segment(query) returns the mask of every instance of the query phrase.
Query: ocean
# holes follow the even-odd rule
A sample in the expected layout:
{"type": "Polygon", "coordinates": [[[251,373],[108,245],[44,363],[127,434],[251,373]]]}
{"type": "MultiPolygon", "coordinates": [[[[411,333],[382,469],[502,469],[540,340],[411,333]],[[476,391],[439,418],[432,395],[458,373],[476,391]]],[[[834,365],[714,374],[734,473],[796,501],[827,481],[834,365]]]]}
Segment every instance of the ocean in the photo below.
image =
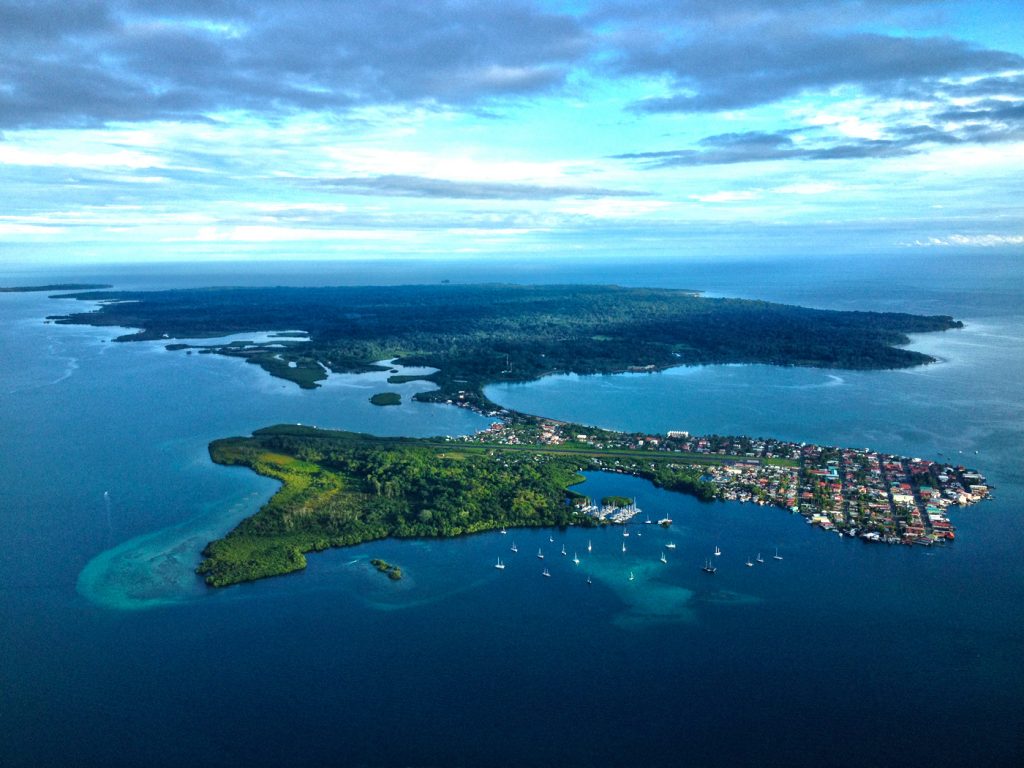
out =
{"type": "Polygon", "coordinates": [[[192,572],[202,546],[260,508],[276,485],[243,469],[216,467],[207,458],[208,441],[284,421],[392,435],[465,434],[490,422],[458,408],[410,402],[419,384],[388,386],[381,375],[333,376],[321,390],[303,391],[239,360],[166,351],[161,343],[112,344],[116,330],[46,324],[43,318],[85,306],[39,294],[0,294],[0,435],[0,654],[0,765],[75,765],[618,766],[735,765],[1019,765],[1024,759],[1024,474],[1020,454],[1024,439],[1024,267],[1015,253],[962,254],[939,249],[884,257],[619,264],[613,262],[191,265],[0,269],[0,285],[82,280],[139,288],[227,285],[391,284],[442,280],[657,285],[828,308],[952,314],[965,329],[915,337],[913,346],[940,359],[938,364],[904,371],[866,372],[748,366],[713,366],[598,377],[561,376],[487,389],[492,400],[524,411],[618,429],[757,435],[957,460],[982,471],[995,487],[994,500],[955,512],[958,541],[942,548],[875,546],[827,534],[778,509],[733,503],[703,503],[618,475],[588,475],[586,493],[635,496],[645,515],[673,517],[672,528],[635,525],[624,554],[620,530],[513,530],[445,541],[385,541],[310,556],[305,572],[223,590],[208,590],[192,572]],[[367,565],[374,556],[399,564],[407,578],[393,584],[367,565]],[[385,387],[404,394],[400,407],[377,408],[367,398],[385,387]],[[713,578],[699,569],[716,545],[722,549],[713,578]],[[743,566],[760,551],[766,563],[743,566]]]}

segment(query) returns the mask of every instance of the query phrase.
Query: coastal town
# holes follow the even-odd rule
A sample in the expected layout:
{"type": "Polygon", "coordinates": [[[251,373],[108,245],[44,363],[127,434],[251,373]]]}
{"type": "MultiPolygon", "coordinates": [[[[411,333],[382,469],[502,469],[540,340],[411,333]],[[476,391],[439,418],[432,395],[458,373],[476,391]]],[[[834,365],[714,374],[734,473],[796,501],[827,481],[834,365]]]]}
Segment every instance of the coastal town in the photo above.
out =
{"type": "Polygon", "coordinates": [[[690,435],[687,431],[670,431],[665,435],[616,432],[498,411],[491,415],[505,417],[486,430],[459,440],[580,457],[581,469],[608,471],[645,477],[657,484],[674,473],[697,479],[687,489],[708,500],[734,501],[778,507],[803,516],[807,523],[842,536],[854,536],[866,541],[927,546],[954,541],[956,533],[949,516],[951,508],[966,507],[991,497],[985,476],[958,463],[904,457],[865,449],[842,448],[764,438],[690,435]]]}

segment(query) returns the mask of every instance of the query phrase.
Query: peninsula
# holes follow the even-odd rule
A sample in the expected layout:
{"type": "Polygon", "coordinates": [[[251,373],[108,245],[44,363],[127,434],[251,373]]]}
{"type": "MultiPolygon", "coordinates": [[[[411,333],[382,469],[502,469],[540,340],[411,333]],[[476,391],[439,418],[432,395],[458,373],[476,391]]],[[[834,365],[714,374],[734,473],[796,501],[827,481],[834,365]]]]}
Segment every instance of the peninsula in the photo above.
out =
{"type": "Polygon", "coordinates": [[[951,541],[955,534],[946,510],[979,502],[990,493],[983,476],[964,467],[873,452],[741,437],[693,437],[681,431],[664,436],[621,433],[512,414],[512,418],[473,436],[458,438],[391,438],[297,426],[279,426],[257,431],[252,437],[217,440],[209,449],[215,463],[245,466],[282,482],[280,490],[256,513],[223,538],[206,545],[198,571],[210,586],[223,586],[303,569],[306,553],[389,537],[447,537],[514,527],[607,525],[627,518],[610,514],[570,488],[582,480],[581,471],[601,471],[639,476],[665,489],[692,494],[704,500],[734,500],[778,507],[803,515],[810,524],[869,541],[929,545],[951,541]]]}
{"type": "Polygon", "coordinates": [[[439,389],[416,394],[416,400],[450,402],[486,410],[494,409],[481,392],[486,384],[504,381],[524,382],[558,371],[584,374],[659,370],[673,366],[720,363],[751,363],[855,369],[901,368],[934,362],[930,356],[904,348],[910,334],[963,327],[949,316],[819,310],[760,301],[704,297],[697,291],[581,285],[443,285],[307,288],[222,288],[157,291],[96,291],[66,294],[62,297],[102,302],[98,310],[52,318],[59,323],[142,328],[118,341],[205,338],[288,329],[303,329],[309,338],[280,333],[268,341],[199,345],[200,352],[240,357],[302,387],[313,388],[330,373],[381,370],[374,362],[393,358],[404,364],[438,369],[425,377],[439,389]]]}

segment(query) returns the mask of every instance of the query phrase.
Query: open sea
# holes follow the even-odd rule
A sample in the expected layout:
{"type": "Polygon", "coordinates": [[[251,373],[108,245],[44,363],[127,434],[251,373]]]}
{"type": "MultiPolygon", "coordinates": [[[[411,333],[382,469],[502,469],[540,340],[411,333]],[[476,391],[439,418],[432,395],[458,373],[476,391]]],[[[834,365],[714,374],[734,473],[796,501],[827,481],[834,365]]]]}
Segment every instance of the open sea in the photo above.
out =
{"type": "Polygon", "coordinates": [[[912,345],[942,362],[906,371],[866,372],[750,366],[714,366],[599,377],[556,376],[528,384],[490,387],[491,399],[522,411],[619,429],[755,435],[953,459],[980,470],[995,487],[994,500],[952,513],[958,540],[947,547],[887,547],[830,535],[777,508],[697,501],[621,475],[589,475],[584,492],[635,496],[645,515],[674,518],[671,529],[636,525],[623,554],[621,530],[514,530],[445,541],[386,541],[313,555],[301,574],[211,591],[193,573],[202,546],[256,511],[276,489],[273,481],[209,462],[208,442],[284,421],[392,435],[464,434],[485,427],[490,420],[456,408],[409,401],[421,383],[387,386],[386,374],[334,375],[320,390],[303,391],[237,359],[166,351],[160,343],[111,344],[118,330],[45,324],[44,317],[87,307],[41,294],[0,294],[0,766],[560,766],[1024,766],[1024,254],[935,250],[884,257],[657,263],[309,263],[0,269],[0,286],[89,280],[133,288],[233,285],[387,284],[452,281],[578,282],[665,286],[828,308],[952,314],[966,329],[915,337],[912,345]],[[367,564],[375,556],[399,564],[407,578],[390,583],[367,564]],[[385,388],[403,393],[400,407],[375,408],[368,396],[385,388]],[[699,570],[716,545],[722,549],[713,578],[699,570]],[[766,563],[743,566],[760,551],[766,563]],[[667,565],[657,558],[670,540],[667,565]]]}

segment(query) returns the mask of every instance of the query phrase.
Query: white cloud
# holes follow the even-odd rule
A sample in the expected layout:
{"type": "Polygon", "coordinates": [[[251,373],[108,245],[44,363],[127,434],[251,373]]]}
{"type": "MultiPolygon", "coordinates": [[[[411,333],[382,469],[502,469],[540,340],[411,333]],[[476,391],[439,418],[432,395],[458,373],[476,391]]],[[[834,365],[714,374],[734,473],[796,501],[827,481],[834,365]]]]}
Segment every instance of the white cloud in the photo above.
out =
{"type": "Polygon", "coordinates": [[[754,190],[743,190],[739,191],[721,191],[704,195],[689,195],[690,199],[705,203],[724,203],[750,201],[756,199],[760,196],[760,191],[754,190]]]}
{"type": "Polygon", "coordinates": [[[924,240],[917,240],[910,244],[919,247],[947,247],[951,246],[962,247],[991,247],[1024,245],[1024,235],[998,235],[994,234],[974,235],[953,234],[942,237],[930,237],[924,240]]]}

